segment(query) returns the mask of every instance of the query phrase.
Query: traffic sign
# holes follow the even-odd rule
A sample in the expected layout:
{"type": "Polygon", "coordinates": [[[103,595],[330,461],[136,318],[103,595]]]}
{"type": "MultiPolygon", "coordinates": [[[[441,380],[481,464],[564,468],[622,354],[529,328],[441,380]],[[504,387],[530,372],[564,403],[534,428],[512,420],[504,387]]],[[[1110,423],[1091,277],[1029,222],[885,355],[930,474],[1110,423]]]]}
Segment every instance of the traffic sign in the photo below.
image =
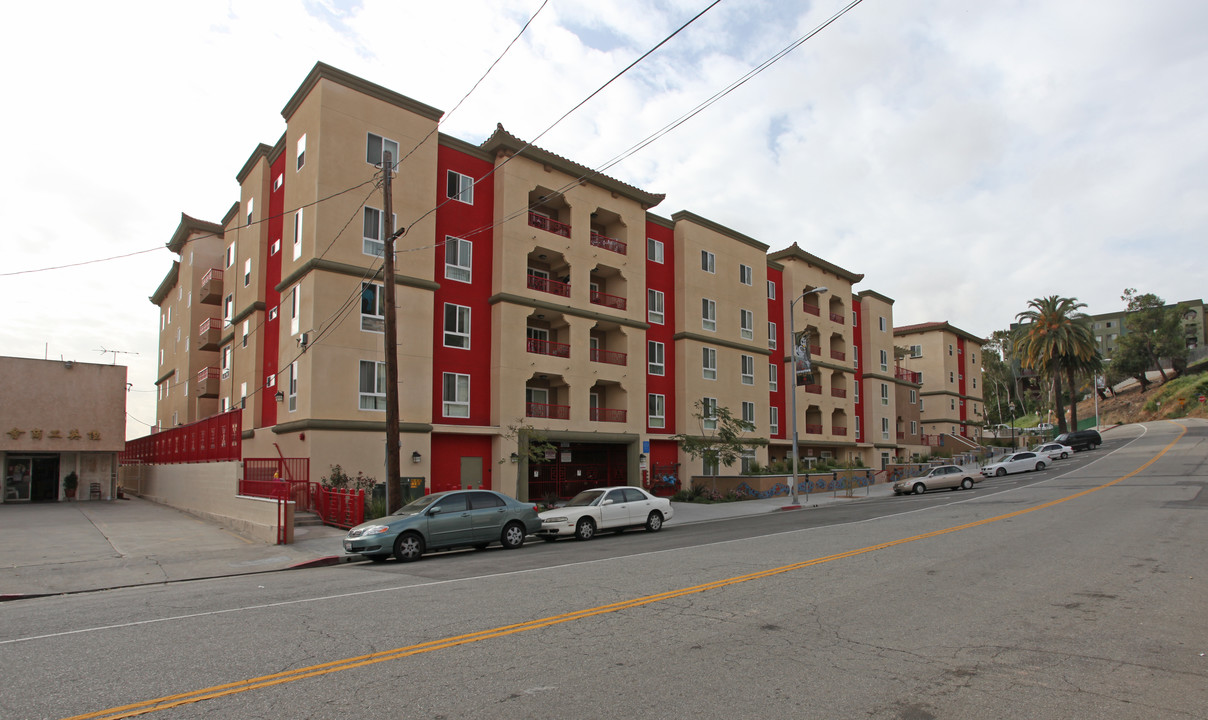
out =
{"type": "Polygon", "coordinates": [[[1202,394],[1198,396],[1198,399],[1201,404],[1204,404],[1206,399],[1205,395],[1202,394]]]}

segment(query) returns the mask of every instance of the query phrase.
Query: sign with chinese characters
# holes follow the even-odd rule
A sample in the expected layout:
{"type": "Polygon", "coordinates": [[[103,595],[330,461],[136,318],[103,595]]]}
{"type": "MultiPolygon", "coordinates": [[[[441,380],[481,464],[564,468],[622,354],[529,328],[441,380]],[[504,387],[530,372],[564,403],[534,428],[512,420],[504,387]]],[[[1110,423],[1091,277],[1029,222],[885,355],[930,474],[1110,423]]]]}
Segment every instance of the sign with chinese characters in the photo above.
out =
{"type": "Polygon", "coordinates": [[[91,430],[82,435],[80,430],[75,428],[65,431],[58,429],[32,428],[28,430],[14,427],[3,432],[14,440],[18,440],[28,432],[32,440],[54,439],[83,440],[86,436],[89,441],[99,441],[103,438],[98,430],[91,430]]]}

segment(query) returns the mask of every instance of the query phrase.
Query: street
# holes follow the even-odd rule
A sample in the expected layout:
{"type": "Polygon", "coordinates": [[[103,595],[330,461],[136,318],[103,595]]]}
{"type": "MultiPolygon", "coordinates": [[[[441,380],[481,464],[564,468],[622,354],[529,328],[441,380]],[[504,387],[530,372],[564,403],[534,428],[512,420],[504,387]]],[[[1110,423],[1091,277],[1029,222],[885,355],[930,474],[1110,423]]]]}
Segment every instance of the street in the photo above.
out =
{"type": "Polygon", "coordinates": [[[1102,446],[1042,471],[985,480],[969,491],[931,493],[707,523],[548,544],[530,541],[523,549],[433,554],[416,563],[367,563],[0,603],[0,665],[5,675],[0,717],[315,718],[572,718],[597,716],[659,718],[1127,718],[1208,717],[1208,637],[1204,549],[1208,544],[1208,423],[1193,420],[1125,427],[1102,446]]]}

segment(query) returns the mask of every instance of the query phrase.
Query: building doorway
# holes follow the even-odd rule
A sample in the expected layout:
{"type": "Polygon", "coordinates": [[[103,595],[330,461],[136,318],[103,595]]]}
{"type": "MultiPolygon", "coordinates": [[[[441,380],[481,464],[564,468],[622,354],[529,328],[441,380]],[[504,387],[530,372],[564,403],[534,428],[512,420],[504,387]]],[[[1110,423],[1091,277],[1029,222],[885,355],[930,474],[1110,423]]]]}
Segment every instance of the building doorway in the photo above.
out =
{"type": "Polygon", "coordinates": [[[32,457],[31,486],[31,502],[57,502],[59,498],[59,469],[60,459],[58,455],[32,457]]]}

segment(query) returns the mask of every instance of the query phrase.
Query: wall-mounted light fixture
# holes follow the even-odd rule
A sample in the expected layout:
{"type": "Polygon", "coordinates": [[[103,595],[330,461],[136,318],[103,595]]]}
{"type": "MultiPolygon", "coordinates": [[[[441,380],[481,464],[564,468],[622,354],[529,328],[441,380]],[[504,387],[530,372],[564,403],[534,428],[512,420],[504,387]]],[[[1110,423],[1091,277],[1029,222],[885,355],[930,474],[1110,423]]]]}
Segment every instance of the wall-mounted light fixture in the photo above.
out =
{"type": "Polygon", "coordinates": [[[411,458],[413,463],[420,463],[422,458],[421,454],[417,451],[412,453],[411,458]]]}
{"type": "Polygon", "coordinates": [[[513,452],[510,456],[510,461],[513,463],[517,463],[519,459],[519,455],[515,452],[513,452]]]}
{"type": "Polygon", "coordinates": [[[284,401],[284,394],[281,390],[275,393],[275,400],[279,403],[284,401]]]}

